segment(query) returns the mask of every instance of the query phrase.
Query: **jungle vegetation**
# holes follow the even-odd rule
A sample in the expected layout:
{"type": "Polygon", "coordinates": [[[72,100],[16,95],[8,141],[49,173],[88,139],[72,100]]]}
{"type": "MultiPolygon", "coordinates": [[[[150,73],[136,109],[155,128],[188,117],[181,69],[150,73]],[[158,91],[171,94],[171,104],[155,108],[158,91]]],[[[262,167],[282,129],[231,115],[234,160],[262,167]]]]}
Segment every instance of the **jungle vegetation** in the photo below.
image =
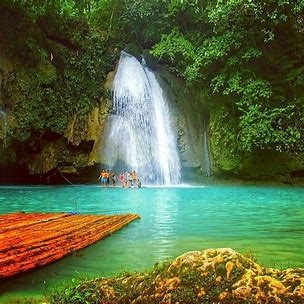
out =
{"type": "MultiPolygon", "coordinates": [[[[15,102],[24,106],[14,108],[18,123],[15,136],[23,141],[39,130],[47,130],[61,134],[67,125],[67,118],[76,112],[85,115],[104,93],[100,84],[111,69],[119,55],[119,51],[129,43],[134,43],[142,50],[148,50],[161,64],[166,66],[177,76],[184,80],[189,90],[194,89],[207,92],[209,97],[207,101],[210,117],[210,125],[215,146],[220,143],[228,149],[230,155],[257,150],[270,150],[289,153],[302,153],[304,149],[304,0],[92,0],[4,0],[1,5],[2,9],[11,9],[26,17],[27,24],[35,24],[42,28],[50,39],[61,43],[64,47],[54,48],[52,44],[42,43],[38,35],[29,28],[10,28],[2,37],[2,41],[13,39],[16,31],[23,32],[18,43],[21,49],[11,48],[7,42],[6,49],[23,67],[8,79],[20,93],[15,102]],[[32,79],[25,80],[24,69],[32,70],[32,79]],[[51,66],[49,55],[54,58],[51,66]]],[[[8,100],[11,92],[5,92],[8,100]]]]}

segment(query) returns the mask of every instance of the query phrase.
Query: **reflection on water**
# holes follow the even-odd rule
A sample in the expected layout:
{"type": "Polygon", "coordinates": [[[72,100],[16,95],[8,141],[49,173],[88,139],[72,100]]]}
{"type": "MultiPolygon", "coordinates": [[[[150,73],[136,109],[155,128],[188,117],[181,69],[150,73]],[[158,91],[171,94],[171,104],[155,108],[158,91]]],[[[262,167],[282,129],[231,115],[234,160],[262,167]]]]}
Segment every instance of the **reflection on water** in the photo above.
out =
{"type": "Polygon", "coordinates": [[[180,203],[179,198],[176,192],[169,189],[163,189],[162,191],[158,191],[154,197],[155,201],[155,205],[153,206],[155,210],[151,216],[153,221],[151,232],[154,237],[152,242],[155,244],[154,249],[155,260],[162,260],[168,257],[168,252],[177,245],[176,243],[178,232],[177,225],[177,216],[179,211],[178,207],[180,203]]]}
{"type": "Polygon", "coordinates": [[[45,288],[63,280],[72,278],[79,273],[91,276],[108,276],[124,270],[143,270],[152,267],[155,262],[168,258],[173,258],[187,251],[219,247],[230,247],[241,252],[252,251],[260,263],[273,267],[304,267],[303,251],[304,247],[303,237],[304,227],[304,189],[287,187],[222,187],[218,186],[185,188],[178,187],[170,188],[159,187],[138,189],[104,188],[97,186],[52,186],[48,187],[0,187],[0,213],[17,211],[70,212],[105,214],[130,213],[138,213],[142,218],[109,237],[73,255],[34,272],[3,282],[0,287],[1,300],[11,296],[41,294],[45,288]]]}

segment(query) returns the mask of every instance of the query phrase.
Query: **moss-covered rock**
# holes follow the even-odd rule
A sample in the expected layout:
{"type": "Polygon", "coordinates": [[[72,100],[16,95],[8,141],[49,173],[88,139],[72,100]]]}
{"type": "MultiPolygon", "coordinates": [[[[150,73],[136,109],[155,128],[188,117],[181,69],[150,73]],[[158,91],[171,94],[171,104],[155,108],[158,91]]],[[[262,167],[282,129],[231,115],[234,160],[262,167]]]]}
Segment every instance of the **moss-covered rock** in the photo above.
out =
{"type": "Polygon", "coordinates": [[[138,59],[139,61],[141,58],[142,50],[139,45],[138,45],[135,43],[129,43],[129,45],[128,43],[124,49],[124,51],[132,55],[138,59]]]}
{"type": "Polygon", "coordinates": [[[31,19],[22,12],[1,3],[0,8],[0,108],[6,116],[6,133],[4,138],[4,124],[2,114],[0,124],[0,154],[6,157],[1,157],[0,163],[1,171],[25,166],[31,174],[45,174],[56,167],[65,165],[77,167],[90,166],[100,160],[100,136],[108,105],[104,85],[108,72],[113,69],[116,60],[119,54],[114,46],[103,36],[98,34],[82,19],[56,15],[41,16],[38,20],[31,19]],[[4,148],[4,139],[6,143],[4,148]]]}
{"type": "Polygon", "coordinates": [[[234,172],[240,167],[242,160],[242,154],[238,146],[238,123],[237,119],[234,119],[231,115],[224,106],[220,104],[212,107],[210,118],[211,147],[213,161],[213,173],[218,174],[224,172],[234,172]]]}
{"type": "Polygon", "coordinates": [[[269,149],[253,149],[250,151],[244,150],[240,145],[240,136],[239,119],[237,113],[232,113],[227,103],[226,99],[215,96],[213,102],[217,104],[210,107],[210,118],[209,122],[210,130],[210,142],[212,158],[212,170],[215,177],[220,178],[236,178],[243,181],[261,181],[279,183],[286,183],[291,184],[304,182],[304,153],[291,153],[281,152],[269,149]]]}
{"type": "Polygon", "coordinates": [[[210,249],[203,251],[193,251],[178,257],[171,263],[159,264],[150,272],[125,275],[110,279],[103,278],[79,283],[75,286],[64,289],[60,292],[57,291],[50,296],[50,303],[92,303],[123,304],[127,303],[138,304],[174,304],[225,303],[229,304],[238,303],[302,303],[304,296],[304,269],[292,269],[282,270],[262,267],[250,259],[230,249],[210,249]],[[78,298],[76,302],[71,301],[76,294],[78,298]]]}
{"type": "Polygon", "coordinates": [[[157,68],[157,72],[160,76],[161,85],[168,95],[172,112],[175,119],[178,136],[178,144],[182,168],[182,175],[185,182],[198,181],[198,178],[205,177],[211,164],[208,141],[205,146],[206,135],[209,136],[208,123],[208,118],[209,114],[206,95],[204,91],[200,89],[194,90],[189,90],[184,81],[176,77],[165,68],[158,66],[157,68]]]}

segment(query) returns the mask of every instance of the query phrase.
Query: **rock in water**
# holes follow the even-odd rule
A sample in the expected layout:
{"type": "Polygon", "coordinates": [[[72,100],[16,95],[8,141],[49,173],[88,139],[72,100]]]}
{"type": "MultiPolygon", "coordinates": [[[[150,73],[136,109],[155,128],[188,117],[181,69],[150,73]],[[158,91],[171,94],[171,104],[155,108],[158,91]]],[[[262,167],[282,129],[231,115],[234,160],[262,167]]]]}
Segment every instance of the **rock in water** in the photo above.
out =
{"type": "MultiPolygon", "coordinates": [[[[125,303],[140,304],[150,304],[157,303],[168,304],[225,303],[229,304],[238,303],[304,303],[304,269],[293,269],[281,270],[262,267],[250,259],[229,248],[189,252],[176,258],[173,262],[155,266],[153,271],[146,273],[126,275],[110,279],[99,279],[92,281],[86,281],[70,290],[71,294],[80,292],[86,295],[88,301],[98,296],[100,303],[115,304],[125,303]]],[[[60,294],[54,297],[54,303],[60,299],[60,294]]]]}

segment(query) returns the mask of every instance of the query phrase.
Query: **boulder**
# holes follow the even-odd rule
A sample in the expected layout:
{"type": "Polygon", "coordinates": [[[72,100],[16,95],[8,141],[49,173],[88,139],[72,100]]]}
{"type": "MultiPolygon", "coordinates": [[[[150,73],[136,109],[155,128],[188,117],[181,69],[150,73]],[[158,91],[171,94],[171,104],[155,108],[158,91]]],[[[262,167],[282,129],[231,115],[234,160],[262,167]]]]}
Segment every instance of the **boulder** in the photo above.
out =
{"type": "MultiPolygon", "coordinates": [[[[221,249],[210,249],[202,251],[195,251],[186,253],[176,258],[173,262],[155,266],[154,270],[150,272],[128,275],[128,274],[109,279],[103,278],[78,284],[74,289],[69,291],[72,295],[79,292],[89,299],[98,295],[100,303],[113,303],[151,304],[155,303],[174,304],[218,303],[304,303],[304,269],[293,269],[281,270],[263,267],[247,257],[228,248],[221,249]]],[[[56,296],[56,300],[60,300],[60,294],[56,296]]]]}

